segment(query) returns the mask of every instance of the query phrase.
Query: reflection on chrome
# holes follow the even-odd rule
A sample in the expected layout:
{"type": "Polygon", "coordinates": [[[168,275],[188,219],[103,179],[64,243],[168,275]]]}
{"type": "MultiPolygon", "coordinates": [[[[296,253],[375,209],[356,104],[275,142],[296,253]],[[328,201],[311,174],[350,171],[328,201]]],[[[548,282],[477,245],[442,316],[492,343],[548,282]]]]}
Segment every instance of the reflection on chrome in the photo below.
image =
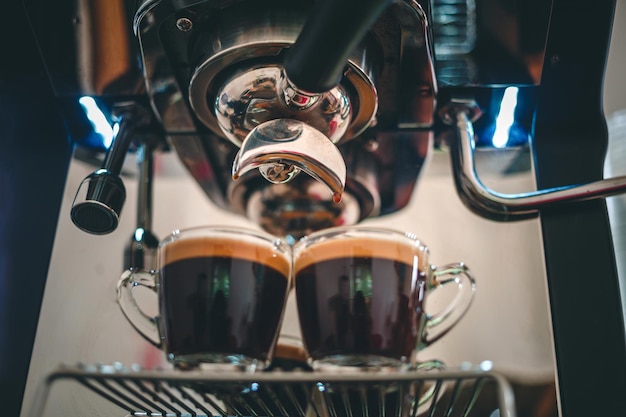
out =
{"type": "Polygon", "coordinates": [[[515,121],[515,112],[517,104],[518,87],[507,87],[504,93],[496,120],[495,130],[492,139],[492,144],[497,148],[504,148],[507,144],[509,140],[509,132],[515,121]]]}
{"type": "Polygon", "coordinates": [[[79,99],[79,102],[84,110],[87,117],[93,127],[95,132],[101,136],[103,145],[107,150],[111,145],[115,134],[114,129],[110,124],[106,117],[94,99],[88,96],[84,96],[79,99]]]}

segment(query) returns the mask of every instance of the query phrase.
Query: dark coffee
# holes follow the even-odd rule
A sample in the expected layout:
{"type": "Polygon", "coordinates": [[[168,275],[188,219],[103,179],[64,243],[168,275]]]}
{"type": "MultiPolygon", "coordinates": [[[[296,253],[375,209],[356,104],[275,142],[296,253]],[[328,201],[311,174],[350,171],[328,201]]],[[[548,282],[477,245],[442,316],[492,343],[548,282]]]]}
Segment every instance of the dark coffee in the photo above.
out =
{"type": "Polygon", "coordinates": [[[302,333],[309,355],[314,359],[325,358],[335,355],[374,355],[401,360],[409,358],[416,347],[420,330],[426,286],[423,269],[418,266],[425,263],[418,251],[392,242],[382,245],[376,241],[367,242],[362,240],[351,242],[344,239],[325,243],[308,249],[303,257],[296,260],[295,283],[298,309],[302,333]]]}
{"type": "Polygon", "coordinates": [[[257,359],[266,360],[277,335],[277,330],[281,320],[289,282],[289,260],[279,256],[269,248],[256,245],[250,242],[208,238],[193,238],[170,243],[163,249],[159,281],[160,307],[166,352],[177,357],[188,355],[221,354],[235,354],[257,359]]]}

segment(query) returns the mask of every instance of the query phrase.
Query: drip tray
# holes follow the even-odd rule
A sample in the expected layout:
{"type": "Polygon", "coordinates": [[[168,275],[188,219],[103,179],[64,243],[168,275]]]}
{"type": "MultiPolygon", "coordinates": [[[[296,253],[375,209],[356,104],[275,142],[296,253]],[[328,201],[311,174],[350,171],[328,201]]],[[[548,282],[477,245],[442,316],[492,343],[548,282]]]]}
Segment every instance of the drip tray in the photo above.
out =
{"type": "Polygon", "coordinates": [[[427,373],[418,371],[397,373],[355,372],[340,373],[274,370],[270,372],[257,373],[177,371],[168,369],[158,370],[145,370],[116,363],[112,365],[87,365],[63,366],[50,374],[40,385],[29,416],[38,417],[46,415],[46,403],[55,392],[54,386],[69,383],[77,385],[71,396],[98,395],[119,408],[119,416],[292,416],[298,417],[383,416],[455,416],[516,417],[514,395],[511,386],[504,377],[492,371],[470,370],[447,370],[427,373]]]}

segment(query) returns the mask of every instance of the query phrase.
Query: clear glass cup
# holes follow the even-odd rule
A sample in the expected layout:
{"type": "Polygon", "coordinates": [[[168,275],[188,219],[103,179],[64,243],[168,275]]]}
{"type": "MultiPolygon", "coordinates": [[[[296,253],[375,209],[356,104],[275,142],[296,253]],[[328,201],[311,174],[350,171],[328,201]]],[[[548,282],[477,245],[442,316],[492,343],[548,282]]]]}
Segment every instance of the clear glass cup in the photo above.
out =
{"type": "Polygon", "coordinates": [[[442,337],[463,317],[472,302],[476,287],[474,279],[463,262],[436,267],[429,263],[429,250],[415,235],[388,229],[368,227],[342,227],[317,232],[301,239],[293,246],[294,268],[294,281],[298,313],[304,345],[313,369],[322,369],[325,365],[334,366],[368,368],[416,369],[418,364],[417,353],[442,337]],[[424,310],[428,294],[444,286],[457,287],[456,295],[442,311],[432,313],[424,310]]]}
{"type": "Polygon", "coordinates": [[[189,369],[211,365],[215,370],[219,364],[227,369],[236,368],[249,371],[265,369],[271,362],[283,316],[288,292],[291,286],[292,266],[291,247],[283,240],[262,232],[243,228],[207,226],[175,231],[160,243],[158,250],[157,271],[128,270],[124,272],[117,286],[118,302],[123,313],[136,330],[150,342],[164,351],[167,358],[176,368],[189,369]],[[159,315],[153,317],[143,312],[133,294],[133,289],[139,286],[149,288],[158,294],[159,315]]]}

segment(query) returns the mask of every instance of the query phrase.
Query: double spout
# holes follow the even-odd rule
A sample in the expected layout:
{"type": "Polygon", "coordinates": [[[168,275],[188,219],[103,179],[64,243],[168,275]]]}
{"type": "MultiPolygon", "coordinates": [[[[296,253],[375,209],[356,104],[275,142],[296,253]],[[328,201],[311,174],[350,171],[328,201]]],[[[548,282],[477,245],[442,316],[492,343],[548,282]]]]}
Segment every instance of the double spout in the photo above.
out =
{"type": "Polygon", "coordinates": [[[302,171],[326,185],[331,191],[335,202],[341,201],[346,179],[346,165],[336,144],[345,136],[353,114],[353,105],[347,92],[340,84],[349,56],[391,1],[387,0],[351,0],[337,3],[333,0],[322,0],[308,18],[295,42],[285,53],[283,64],[258,68],[238,74],[225,83],[218,95],[215,106],[215,112],[221,129],[228,138],[241,146],[233,165],[232,177],[236,180],[254,168],[258,168],[262,176],[272,183],[287,183],[302,171]]]}
{"type": "Polygon", "coordinates": [[[325,135],[314,128],[300,121],[292,119],[275,119],[263,123],[253,129],[243,142],[242,146],[235,159],[233,166],[233,179],[237,180],[243,174],[255,168],[259,168],[259,172],[269,181],[276,184],[289,182],[302,170],[317,180],[327,185],[333,193],[333,201],[338,203],[341,199],[346,179],[346,166],[341,154],[325,135]]]}

